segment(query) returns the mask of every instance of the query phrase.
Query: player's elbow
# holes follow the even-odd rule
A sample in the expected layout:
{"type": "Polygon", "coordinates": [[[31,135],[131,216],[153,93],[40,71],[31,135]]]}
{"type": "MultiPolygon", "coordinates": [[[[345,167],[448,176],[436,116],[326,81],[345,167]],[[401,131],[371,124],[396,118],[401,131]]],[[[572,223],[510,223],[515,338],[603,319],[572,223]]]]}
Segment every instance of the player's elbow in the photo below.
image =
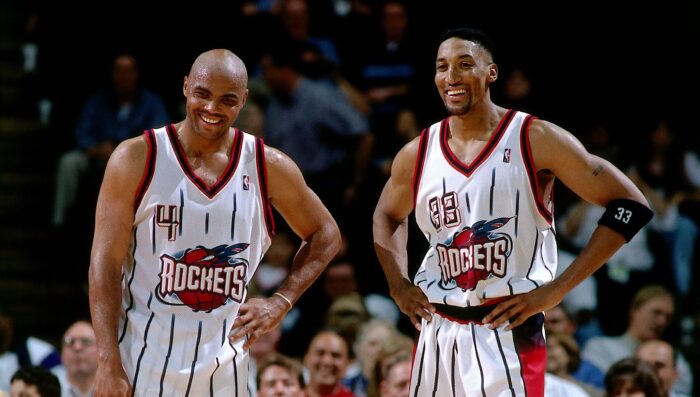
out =
{"type": "Polygon", "coordinates": [[[336,256],[340,250],[342,245],[342,236],[340,230],[335,222],[331,222],[323,227],[323,231],[324,239],[326,242],[325,246],[327,247],[329,256],[332,258],[336,256]]]}

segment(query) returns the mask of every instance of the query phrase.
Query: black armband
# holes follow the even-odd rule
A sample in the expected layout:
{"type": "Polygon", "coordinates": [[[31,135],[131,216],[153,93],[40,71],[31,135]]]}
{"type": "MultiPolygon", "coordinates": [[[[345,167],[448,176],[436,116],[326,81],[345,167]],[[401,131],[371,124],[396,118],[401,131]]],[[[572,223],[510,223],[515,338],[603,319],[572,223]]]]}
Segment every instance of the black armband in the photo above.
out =
{"type": "Polygon", "coordinates": [[[636,201],[628,199],[616,199],[609,202],[606,207],[606,210],[597,224],[606,226],[621,234],[625,238],[626,242],[630,241],[638,231],[652,219],[653,213],[648,207],[636,201]]]}

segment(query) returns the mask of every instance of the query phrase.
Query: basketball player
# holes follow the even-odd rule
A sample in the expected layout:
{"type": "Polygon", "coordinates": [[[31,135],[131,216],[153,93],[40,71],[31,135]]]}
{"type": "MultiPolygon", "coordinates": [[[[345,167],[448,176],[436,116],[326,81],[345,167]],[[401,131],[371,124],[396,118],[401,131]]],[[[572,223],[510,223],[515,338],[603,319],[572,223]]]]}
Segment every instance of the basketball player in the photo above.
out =
{"type": "Polygon", "coordinates": [[[97,205],[95,234],[90,269],[90,306],[100,355],[94,396],[223,396],[247,396],[247,349],[258,337],[279,325],[288,310],[325,267],[338,250],[341,239],[336,224],[316,195],[306,186],[296,165],[285,154],[265,146],[261,140],[232,127],[248,96],[246,68],[240,58],[226,50],[211,50],[198,56],[184,80],[183,92],[186,99],[186,118],[181,122],[153,130],[119,145],[109,161],[97,205]],[[273,235],[273,205],[303,241],[287,278],[270,298],[246,300],[247,286],[273,235]]]}
{"type": "Polygon", "coordinates": [[[426,129],[396,155],[390,177],[380,197],[374,216],[375,248],[389,283],[391,295],[420,332],[411,379],[411,396],[433,395],[478,396],[514,395],[543,396],[546,355],[543,334],[543,311],[558,304],[569,290],[591,274],[653,216],[642,194],[619,170],[607,162],[588,153],[570,133],[557,126],[518,111],[499,107],[491,101],[489,87],[499,77],[490,40],[481,32],[470,29],[450,30],[441,38],[436,61],[435,84],[450,116],[426,129]],[[555,176],[589,202],[608,207],[587,247],[567,270],[556,279],[556,254],[551,195],[555,176]],[[408,278],[406,251],[406,218],[415,207],[416,220],[431,246],[412,283],[408,278]]]}

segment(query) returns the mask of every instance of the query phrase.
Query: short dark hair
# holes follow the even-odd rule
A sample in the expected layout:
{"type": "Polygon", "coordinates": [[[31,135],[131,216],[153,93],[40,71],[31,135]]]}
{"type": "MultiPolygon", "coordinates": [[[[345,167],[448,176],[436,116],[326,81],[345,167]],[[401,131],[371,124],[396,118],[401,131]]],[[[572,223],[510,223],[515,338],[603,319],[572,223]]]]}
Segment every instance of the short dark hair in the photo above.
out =
{"type": "Polygon", "coordinates": [[[261,378],[266,369],[272,366],[278,366],[287,369],[293,377],[297,379],[302,390],[305,386],[302,367],[301,363],[297,360],[278,353],[263,362],[263,363],[258,370],[256,376],[256,384],[258,389],[260,389],[261,383],[261,378]]]}
{"type": "Polygon", "coordinates": [[[33,367],[21,368],[14,373],[11,379],[11,384],[18,380],[28,385],[32,385],[36,387],[41,397],[61,397],[61,388],[58,378],[46,368],[37,366],[33,367]]]}
{"type": "Polygon", "coordinates": [[[608,395],[612,396],[618,384],[624,381],[629,381],[634,385],[648,397],[661,397],[665,396],[665,392],[656,372],[654,368],[648,363],[636,358],[625,358],[614,363],[608,370],[605,375],[605,388],[608,395]]]}
{"type": "Polygon", "coordinates": [[[449,29],[441,35],[438,42],[438,46],[450,38],[458,38],[476,43],[483,48],[490,54],[492,58],[495,58],[495,46],[490,37],[480,30],[475,28],[464,27],[464,28],[449,29]]]}

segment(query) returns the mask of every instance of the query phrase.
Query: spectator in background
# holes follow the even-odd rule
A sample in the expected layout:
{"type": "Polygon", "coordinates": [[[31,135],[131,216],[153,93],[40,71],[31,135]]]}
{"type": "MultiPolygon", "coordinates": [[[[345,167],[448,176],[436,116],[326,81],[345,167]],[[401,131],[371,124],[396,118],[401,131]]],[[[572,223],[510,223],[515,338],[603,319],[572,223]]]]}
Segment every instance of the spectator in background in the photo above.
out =
{"type": "Polygon", "coordinates": [[[304,390],[303,368],[297,360],[279,354],[275,354],[266,361],[262,363],[257,374],[256,381],[259,397],[305,397],[304,390]]]}
{"type": "Polygon", "coordinates": [[[49,369],[53,368],[60,363],[60,355],[53,345],[43,340],[33,336],[20,337],[16,334],[13,322],[10,316],[0,312],[0,390],[9,390],[11,377],[18,369],[27,367],[38,366],[49,369]]]}
{"type": "Polygon", "coordinates": [[[380,347],[373,365],[372,373],[369,379],[368,393],[368,397],[409,396],[411,364],[414,346],[412,339],[405,335],[400,333],[394,335],[394,337],[382,340],[380,347]],[[405,361],[408,361],[408,366],[405,365],[405,361]]]}
{"type": "Polygon", "coordinates": [[[354,397],[351,391],[341,384],[341,380],[349,363],[349,351],[348,346],[344,338],[334,331],[321,331],[313,338],[303,359],[304,365],[308,371],[308,383],[305,390],[308,397],[354,397]]]}
{"type": "MultiPolygon", "coordinates": [[[[601,389],[604,388],[604,373],[594,365],[581,357],[580,352],[580,346],[585,345],[577,337],[577,325],[570,313],[561,303],[551,309],[545,311],[545,321],[544,325],[547,335],[554,334],[567,335],[574,339],[575,347],[576,363],[572,362],[571,367],[569,371],[574,378],[581,382],[592,385],[601,389]]],[[[569,342],[569,351],[573,353],[573,347],[569,342]]]]}
{"type": "MultiPolygon", "coordinates": [[[[326,314],[326,318],[324,328],[333,330],[343,337],[349,347],[354,346],[361,328],[369,319],[369,315],[361,295],[357,292],[353,292],[339,297],[333,301],[326,314]]],[[[354,349],[348,350],[348,365],[353,362],[356,358],[354,349]]],[[[345,377],[347,372],[342,375],[345,377]]]]}
{"type": "Polygon", "coordinates": [[[410,379],[412,362],[411,355],[407,354],[400,354],[392,357],[384,362],[383,367],[384,376],[379,385],[380,392],[379,397],[405,397],[409,395],[410,389],[410,379]]]}
{"type": "Polygon", "coordinates": [[[91,397],[98,364],[98,353],[95,340],[95,334],[91,322],[80,320],[69,326],[63,335],[61,353],[62,366],[55,367],[51,370],[58,377],[61,387],[63,397],[91,397]]]}
{"type": "Polygon", "coordinates": [[[57,170],[53,214],[53,225],[62,226],[66,223],[69,212],[76,200],[81,179],[92,170],[101,174],[112,152],[121,141],[137,135],[147,129],[163,126],[169,121],[166,108],[161,98],[154,93],[138,86],[139,71],[136,59],[133,55],[124,53],[116,56],[113,62],[111,90],[96,94],[86,102],[75,130],[77,148],[62,155],[59,160],[57,170]]]}
{"type": "Polygon", "coordinates": [[[690,217],[682,211],[682,202],[700,200],[700,185],[693,185],[693,181],[699,177],[689,172],[698,172],[686,167],[684,159],[688,153],[687,148],[681,145],[668,120],[660,117],[647,127],[640,150],[634,152],[633,166],[629,172],[631,178],[646,197],[655,213],[655,217],[648,226],[662,234],[670,256],[675,286],[681,297],[687,296],[690,291],[692,276],[692,266],[694,258],[696,242],[699,232],[698,224],[690,217]]]}
{"type": "Polygon", "coordinates": [[[676,351],[670,343],[660,340],[649,340],[639,345],[635,354],[635,357],[652,365],[655,369],[665,391],[669,397],[689,397],[691,394],[683,394],[672,389],[678,377],[678,371],[676,365],[676,351]]]}
{"type": "Polygon", "coordinates": [[[630,357],[615,362],[606,373],[605,381],[607,397],[665,397],[666,395],[659,379],[655,372],[653,367],[644,361],[630,357]]]}
{"type": "Polygon", "coordinates": [[[368,392],[369,381],[372,375],[376,360],[384,341],[395,339],[398,335],[398,330],[391,324],[381,320],[372,319],[364,323],[360,328],[353,346],[355,356],[355,360],[348,368],[343,383],[358,397],[366,397],[368,392]]]}
{"type": "Polygon", "coordinates": [[[37,366],[19,369],[11,378],[11,392],[10,397],[61,397],[62,395],[60,386],[57,377],[45,368],[37,366]]]}
{"type": "Polygon", "coordinates": [[[278,352],[278,345],[281,335],[281,331],[279,325],[267,333],[260,336],[250,348],[249,351],[250,357],[248,369],[249,371],[249,397],[256,397],[259,383],[257,379],[258,373],[263,370],[258,370],[258,366],[277,356],[278,352]]]}
{"type": "Polygon", "coordinates": [[[262,58],[261,64],[264,79],[272,94],[267,108],[265,137],[268,143],[287,153],[299,166],[308,184],[319,196],[334,216],[338,217],[344,201],[354,199],[357,188],[363,181],[372,146],[372,136],[369,132],[367,121],[346,99],[342,94],[305,77],[300,73],[301,61],[301,48],[293,43],[282,43],[262,58]]]}
{"type": "Polygon", "coordinates": [[[283,29],[287,37],[299,43],[307,43],[316,47],[322,55],[324,59],[336,66],[340,65],[340,59],[334,42],[330,39],[326,37],[312,35],[311,32],[313,23],[309,8],[309,3],[305,0],[279,0],[276,8],[282,23],[283,29]]]}
{"type": "Polygon", "coordinates": [[[576,384],[582,388],[592,396],[601,396],[604,385],[602,372],[599,379],[596,379],[594,384],[583,381],[579,379],[575,376],[575,372],[581,365],[580,351],[578,345],[573,337],[569,333],[547,332],[547,372],[555,375],[563,379],[576,384]]]}
{"type": "Polygon", "coordinates": [[[539,98],[538,93],[529,73],[526,69],[521,66],[516,66],[504,72],[504,79],[499,93],[502,98],[502,106],[512,109],[516,109],[533,114],[542,114],[546,111],[543,108],[543,101],[539,98]]]}
{"type": "Polygon", "coordinates": [[[275,235],[268,250],[262,260],[253,276],[254,289],[263,295],[268,296],[274,293],[284,280],[288,274],[297,246],[289,233],[285,231],[281,231],[275,235]]]}
{"type": "MultiPolygon", "coordinates": [[[[635,295],[630,305],[629,316],[629,322],[626,332],[619,336],[603,336],[590,339],[585,346],[582,353],[582,357],[595,365],[602,371],[607,371],[613,363],[624,358],[633,356],[637,348],[642,342],[660,338],[671,322],[675,308],[672,294],[662,286],[650,285],[639,290],[635,295]]],[[[692,389],[692,373],[689,365],[680,353],[677,357],[679,373],[679,378],[673,388],[682,393],[689,394],[692,389]]]]}

